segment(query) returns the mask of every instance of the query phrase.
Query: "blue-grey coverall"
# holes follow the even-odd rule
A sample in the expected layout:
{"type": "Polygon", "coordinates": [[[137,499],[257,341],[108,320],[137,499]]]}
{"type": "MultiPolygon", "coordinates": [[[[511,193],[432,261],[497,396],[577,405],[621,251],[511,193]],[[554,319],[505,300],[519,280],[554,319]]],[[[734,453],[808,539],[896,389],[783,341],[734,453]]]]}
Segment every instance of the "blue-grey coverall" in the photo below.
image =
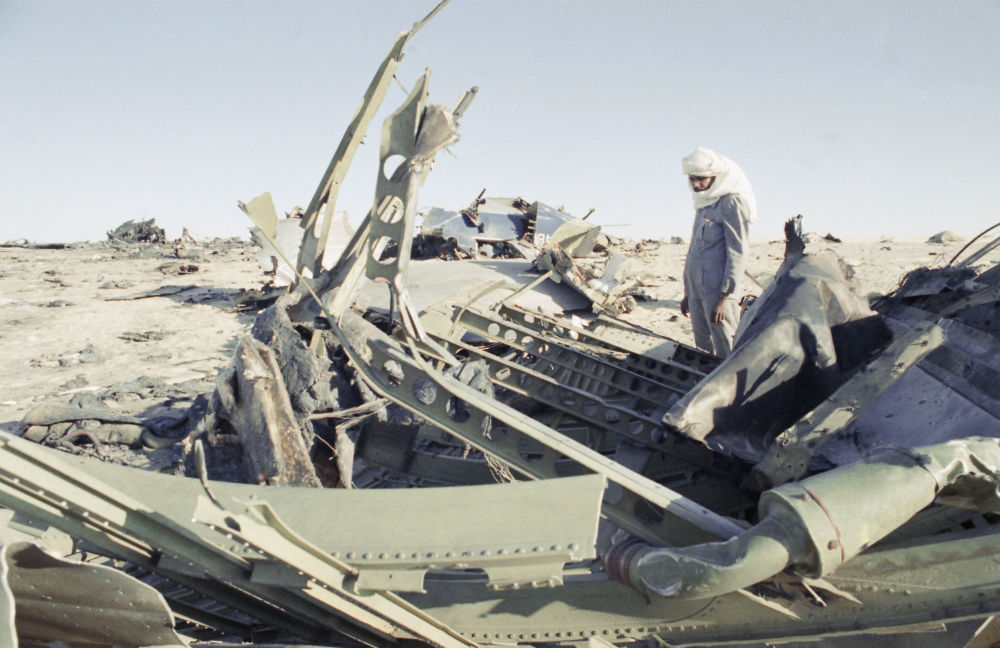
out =
{"type": "Polygon", "coordinates": [[[720,357],[726,357],[731,350],[733,337],[738,321],[738,307],[740,280],[744,272],[747,249],[747,221],[749,214],[745,203],[736,193],[724,196],[712,205],[697,210],[690,244],[684,268],[684,285],[696,346],[720,357]],[[711,315],[721,292],[729,295],[724,308],[725,317],[721,323],[711,323],[711,315]]]}

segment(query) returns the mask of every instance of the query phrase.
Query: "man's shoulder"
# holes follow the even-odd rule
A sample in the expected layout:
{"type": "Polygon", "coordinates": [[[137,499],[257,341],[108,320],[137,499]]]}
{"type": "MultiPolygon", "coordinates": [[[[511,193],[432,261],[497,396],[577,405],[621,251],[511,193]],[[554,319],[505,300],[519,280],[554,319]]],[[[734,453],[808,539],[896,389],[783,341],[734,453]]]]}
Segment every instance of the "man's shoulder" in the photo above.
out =
{"type": "Polygon", "coordinates": [[[743,196],[737,193],[724,195],[717,204],[722,211],[729,214],[737,213],[747,219],[749,212],[749,204],[743,196]]]}
{"type": "Polygon", "coordinates": [[[725,208],[732,208],[737,209],[746,208],[746,202],[740,194],[734,193],[723,195],[723,197],[719,199],[719,205],[725,208]]]}

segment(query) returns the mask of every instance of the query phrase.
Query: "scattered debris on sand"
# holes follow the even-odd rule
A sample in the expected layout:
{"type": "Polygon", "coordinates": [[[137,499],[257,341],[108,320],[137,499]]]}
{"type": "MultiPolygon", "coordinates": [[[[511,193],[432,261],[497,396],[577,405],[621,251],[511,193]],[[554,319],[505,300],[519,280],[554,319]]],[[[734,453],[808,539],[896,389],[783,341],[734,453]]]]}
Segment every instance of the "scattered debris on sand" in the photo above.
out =
{"type": "Polygon", "coordinates": [[[165,229],[156,226],[154,218],[149,220],[137,222],[129,220],[107,233],[108,241],[127,243],[166,243],[165,229]]]}
{"type": "Polygon", "coordinates": [[[933,235],[926,242],[931,243],[940,244],[962,242],[965,239],[950,231],[946,230],[933,235]]]}
{"type": "Polygon", "coordinates": [[[571,256],[589,256],[602,239],[606,244],[607,237],[602,237],[599,227],[558,209],[537,201],[529,202],[521,198],[483,198],[484,190],[467,207],[454,212],[433,206],[424,216],[420,232],[413,245],[415,259],[436,257],[454,259],[485,257],[490,258],[533,258],[548,244],[557,245],[571,256]]]}
{"type": "MultiPolygon", "coordinates": [[[[144,377],[109,387],[67,381],[69,403],[41,403],[23,416],[21,433],[0,436],[0,603],[0,645],[191,645],[248,642],[264,645],[477,647],[519,644],[549,646],[744,645],[869,639],[932,630],[939,645],[965,645],[984,629],[996,633],[1000,597],[1000,368],[1000,264],[987,261],[1000,236],[939,267],[914,269],[888,294],[870,300],[858,292],[849,266],[830,250],[810,251],[798,218],[787,222],[782,265],[743,315],[733,352],[725,361],[624,319],[647,280],[634,275],[629,261],[682,243],[624,242],[602,234],[597,226],[537,202],[482,197],[457,212],[431,210],[417,234],[417,199],[438,151],[457,142],[459,123],[477,93],[474,87],[448,106],[430,103],[427,72],[382,127],[379,169],[398,156],[404,162],[379,175],[372,208],[352,232],[335,210],[338,187],[412,37],[441,7],[400,35],[378,70],[308,207],[279,222],[268,194],[244,204],[273,285],[239,295],[206,285],[163,286],[106,299],[107,305],[139,307],[169,299],[183,309],[224,307],[251,311],[219,376],[173,381],[144,377]],[[54,558],[40,548],[87,556],[83,561],[54,558]]],[[[152,270],[211,272],[213,250],[189,236],[171,246],[152,222],[129,222],[110,234],[105,252],[148,261],[152,270]]],[[[154,322],[116,329],[115,341],[151,349],[183,335],[154,322]]],[[[89,348],[43,362],[98,364],[114,360],[89,348]]],[[[40,281],[54,292],[73,287],[55,271],[40,281]]]]}

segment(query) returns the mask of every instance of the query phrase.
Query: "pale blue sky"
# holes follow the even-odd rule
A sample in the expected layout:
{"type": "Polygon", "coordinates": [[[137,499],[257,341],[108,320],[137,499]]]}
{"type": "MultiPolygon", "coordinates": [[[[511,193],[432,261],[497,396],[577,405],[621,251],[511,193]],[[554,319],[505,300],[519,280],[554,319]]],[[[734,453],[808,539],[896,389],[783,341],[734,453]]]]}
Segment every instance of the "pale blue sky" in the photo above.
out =
{"type": "MultiPolygon", "coordinates": [[[[688,236],[693,208],[678,162],[697,145],[712,147],[739,162],[755,187],[761,216],[751,235],[778,239],[783,220],[802,212],[808,230],[847,236],[928,236],[945,228],[969,236],[1000,219],[1000,0],[857,2],[454,0],[412,40],[397,77],[408,87],[429,66],[431,101],[451,105],[463,89],[478,84],[481,92],[462,120],[462,140],[439,157],[420,197],[421,206],[463,207],[479,192],[538,200],[591,216],[612,234],[640,237],[688,236]]],[[[97,240],[126,219],[154,218],[175,238],[183,225],[201,235],[244,235],[249,222],[235,204],[270,190],[280,211],[307,204],[369,81],[396,36],[436,5],[435,0],[240,0],[0,0],[0,241],[19,238],[41,241],[97,240]]],[[[356,224],[372,203],[381,120],[405,98],[395,85],[357,155],[338,202],[356,224]]]]}

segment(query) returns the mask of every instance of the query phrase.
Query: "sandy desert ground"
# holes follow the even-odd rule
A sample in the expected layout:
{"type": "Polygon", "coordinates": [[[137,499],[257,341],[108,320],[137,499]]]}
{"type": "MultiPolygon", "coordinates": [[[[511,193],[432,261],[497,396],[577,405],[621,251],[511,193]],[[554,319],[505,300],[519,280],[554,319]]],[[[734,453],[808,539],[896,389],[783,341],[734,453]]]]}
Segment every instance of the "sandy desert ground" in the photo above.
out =
{"type": "MultiPolygon", "coordinates": [[[[245,291],[263,287],[269,280],[254,258],[254,247],[248,240],[220,239],[182,246],[168,245],[89,243],[63,250],[0,246],[0,429],[19,433],[23,414],[40,403],[67,402],[76,393],[92,393],[112,407],[140,417],[151,417],[189,401],[193,394],[212,392],[217,372],[228,363],[237,335],[250,327],[256,311],[239,307],[238,300],[245,291]]],[[[627,253],[649,299],[624,318],[688,344],[692,342],[689,322],[678,313],[682,290],[681,278],[687,246],[663,241],[622,241],[621,249],[627,253]]],[[[812,234],[808,251],[831,248],[852,268],[860,295],[890,291],[904,273],[916,267],[947,263],[963,243],[932,244],[923,239],[871,238],[830,242],[812,234]]],[[[754,276],[772,275],[781,262],[785,242],[776,238],[753,240],[748,270],[754,276]]]]}

